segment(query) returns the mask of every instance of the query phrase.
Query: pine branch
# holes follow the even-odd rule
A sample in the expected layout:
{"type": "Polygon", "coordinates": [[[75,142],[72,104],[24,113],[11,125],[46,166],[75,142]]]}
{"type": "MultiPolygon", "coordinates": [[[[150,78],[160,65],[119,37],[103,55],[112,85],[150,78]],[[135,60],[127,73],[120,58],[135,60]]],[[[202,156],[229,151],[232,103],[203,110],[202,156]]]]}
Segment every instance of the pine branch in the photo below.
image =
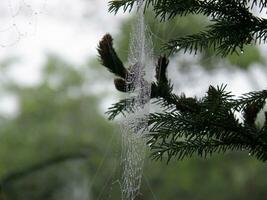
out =
{"type": "MultiPolygon", "coordinates": [[[[189,14],[202,14],[210,18],[212,23],[211,25],[206,27],[206,31],[202,31],[196,34],[172,40],[165,46],[167,51],[174,52],[182,50],[186,52],[195,53],[198,51],[202,51],[209,48],[213,48],[217,54],[224,56],[234,53],[238,54],[243,51],[243,47],[249,44],[266,42],[267,38],[267,23],[266,19],[253,16],[249,8],[249,4],[253,7],[258,6],[261,10],[267,6],[266,0],[209,0],[205,1],[199,0],[146,0],[145,3],[146,7],[152,5],[156,15],[161,17],[164,20],[189,14]]],[[[133,0],[123,0],[121,1],[110,1],[110,7],[111,11],[115,10],[117,12],[120,7],[123,7],[125,12],[128,8],[130,11],[137,1],[133,0]]]]}
{"type": "Polygon", "coordinates": [[[137,1],[138,0],[113,0],[115,1],[110,1],[109,4],[109,12],[114,12],[115,14],[120,10],[118,9],[123,8],[123,10],[125,13],[128,9],[130,13],[134,5],[137,1]]]}
{"type": "Polygon", "coordinates": [[[244,119],[245,123],[250,125],[251,126],[255,126],[255,122],[257,115],[262,108],[266,102],[267,96],[267,91],[265,90],[261,90],[263,91],[252,92],[245,94],[236,101],[236,109],[238,110],[242,110],[243,112],[244,119]]]}
{"type": "Polygon", "coordinates": [[[157,81],[157,85],[166,84],[168,84],[167,72],[167,68],[169,63],[169,60],[165,57],[167,56],[160,56],[158,60],[158,62],[156,66],[156,73],[155,77],[157,81]]]}
{"type": "MultiPolygon", "coordinates": [[[[260,34],[255,31],[254,27],[257,27],[260,22],[259,21],[247,23],[246,21],[236,22],[238,23],[224,20],[214,21],[216,23],[207,27],[208,30],[203,32],[187,36],[174,40],[170,41],[166,46],[166,50],[168,49],[174,52],[184,50],[184,52],[196,53],[198,51],[200,52],[209,48],[213,48],[218,54],[225,56],[235,52],[239,53],[243,51],[244,44],[245,45],[251,44],[253,40],[253,36],[260,34]]],[[[255,36],[255,41],[257,40],[255,36]]]]}
{"type": "Polygon", "coordinates": [[[177,15],[185,15],[189,13],[196,14],[200,14],[200,13],[212,18],[211,21],[213,24],[206,27],[208,31],[203,31],[199,33],[174,40],[171,41],[166,45],[167,49],[173,52],[181,50],[187,51],[195,53],[198,51],[203,51],[204,49],[213,48],[219,54],[226,56],[227,54],[238,53],[242,51],[244,46],[248,44],[266,42],[267,36],[267,20],[253,16],[249,11],[246,4],[241,2],[241,3],[234,0],[222,1],[211,0],[207,1],[199,1],[195,0],[189,1],[177,0],[176,4],[169,0],[165,0],[154,6],[154,9],[158,15],[160,15],[162,19],[175,17],[177,15]]]}
{"type": "Polygon", "coordinates": [[[264,7],[265,9],[267,6],[267,0],[243,0],[244,2],[247,1],[253,5],[250,7],[254,8],[252,7],[256,6],[260,8],[260,11],[262,11],[264,7]]]}
{"type": "Polygon", "coordinates": [[[240,97],[237,100],[236,105],[239,109],[240,110],[245,108],[246,106],[251,105],[255,105],[255,104],[259,106],[260,107],[262,107],[263,104],[267,98],[267,90],[263,90],[261,91],[255,91],[244,94],[240,97]]]}
{"type": "MultiPolygon", "coordinates": [[[[127,9],[130,13],[131,12],[134,6],[138,4],[139,0],[112,0],[114,1],[109,1],[109,12],[114,12],[116,14],[122,7],[124,13],[125,11],[126,13],[127,9]]],[[[154,5],[155,0],[144,0],[144,10],[146,10],[150,5],[154,5]]]]}
{"type": "MultiPolygon", "coordinates": [[[[154,113],[150,114],[149,123],[151,133],[149,136],[151,137],[148,143],[153,152],[151,156],[157,159],[162,159],[164,154],[168,162],[174,157],[181,159],[186,157],[190,157],[194,154],[201,156],[206,157],[207,153],[211,154],[221,152],[220,148],[225,148],[225,150],[236,150],[245,149],[249,150],[250,154],[263,161],[267,160],[267,151],[266,153],[267,140],[266,123],[262,129],[258,129],[252,124],[248,123],[248,119],[241,122],[235,117],[234,113],[241,110],[240,108],[244,109],[248,106],[257,102],[265,101],[266,91],[249,93],[241,97],[242,100],[238,99],[233,99],[233,95],[230,93],[225,91],[225,86],[215,87],[210,86],[206,96],[200,100],[197,101],[197,110],[189,112],[189,109],[185,112],[178,109],[161,113],[154,113]]],[[[245,119],[248,116],[244,115],[245,119]]],[[[261,109],[263,105],[259,108],[261,109]]]]}
{"type": "MultiPolygon", "coordinates": [[[[231,98],[232,96],[228,93],[224,92],[224,87],[218,87],[218,91],[214,87],[210,87],[207,97],[203,98],[202,100],[196,101],[195,100],[193,105],[189,98],[183,101],[184,105],[183,109],[176,107],[176,111],[167,112],[161,113],[155,113],[150,115],[149,125],[151,126],[151,133],[161,133],[157,136],[164,140],[168,139],[170,135],[173,136],[179,135],[179,137],[189,138],[206,136],[210,137],[214,137],[217,139],[221,139],[225,137],[237,137],[238,135],[243,136],[247,138],[241,125],[235,117],[232,108],[234,105],[231,98]]],[[[177,99],[177,103],[182,102],[182,97],[181,99],[177,99]]]]}
{"type": "Polygon", "coordinates": [[[176,16],[184,16],[188,14],[201,14],[214,18],[224,18],[228,20],[237,18],[236,12],[242,12],[242,17],[243,17],[250,13],[245,9],[245,5],[241,3],[237,2],[233,0],[222,1],[212,0],[203,1],[195,0],[161,0],[163,1],[158,1],[154,6],[154,12],[155,10],[157,16],[159,16],[164,20],[168,19],[173,18],[176,16]]]}
{"type": "Polygon", "coordinates": [[[113,47],[113,39],[111,35],[110,34],[106,34],[99,43],[98,47],[98,51],[101,62],[102,65],[106,67],[109,71],[118,76],[122,78],[125,78],[127,74],[127,71],[123,65],[122,61],[121,61],[113,47]]]}
{"type": "MultiPolygon", "coordinates": [[[[251,148],[246,144],[242,144],[238,141],[223,141],[211,139],[195,139],[193,140],[178,141],[171,143],[166,143],[164,142],[157,145],[151,147],[152,151],[153,151],[151,155],[152,158],[158,160],[163,160],[165,156],[166,157],[168,162],[174,157],[179,160],[182,160],[186,158],[191,157],[194,155],[205,158],[208,156],[211,156],[216,153],[218,154],[220,153],[224,153],[227,151],[241,151],[248,150],[251,148]]],[[[262,156],[263,159],[265,155],[261,154],[258,156],[262,156]]]]}
{"type": "Polygon", "coordinates": [[[126,113],[132,113],[136,110],[135,107],[135,103],[134,98],[127,98],[129,99],[124,99],[114,104],[110,107],[106,113],[108,115],[108,119],[111,120],[116,119],[114,118],[120,114],[122,114],[124,117],[126,113]]]}
{"type": "MultiPolygon", "coordinates": [[[[190,13],[196,13],[204,12],[209,8],[214,8],[215,5],[219,5],[223,4],[225,5],[230,3],[232,4],[234,3],[244,7],[248,7],[249,4],[251,4],[251,8],[256,7],[254,6],[259,7],[262,12],[262,9],[267,7],[267,1],[265,0],[222,0],[218,1],[214,0],[209,0],[205,1],[199,0],[144,0],[146,9],[149,5],[151,5],[156,8],[158,8],[160,14],[160,10],[162,7],[166,7],[165,8],[162,12],[163,14],[165,10],[167,12],[170,8],[170,4],[180,11],[177,11],[177,14],[184,15],[190,13]],[[187,12],[186,10],[190,10],[190,12],[189,11],[187,12]],[[202,11],[199,9],[203,9],[202,11]],[[184,12],[183,14],[180,12],[184,12]]],[[[137,2],[139,0],[114,0],[109,2],[109,11],[112,12],[116,13],[122,8],[124,12],[129,11],[130,13],[132,9],[137,2]]],[[[174,9],[172,9],[175,13],[174,9]]],[[[208,11],[207,14],[209,13],[208,11]]]]}
{"type": "MultiPolygon", "coordinates": [[[[162,113],[149,113],[149,125],[152,131],[148,136],[150,139],[148,144],[152,150],[152,156],[157,159],[161,159],[166,156],[168,161],[175,157],[181,159],[195,155],[203,157],[217,153],[225,153],[226,151],[247,150],[258,159],[264,161],[267,159],[267,124],[266,121],[262,128],[258,128],[254,125],[257,114],[263,107],[267,98],[267,91],[251,92],[246,94],[236,99],[231,93],[226,91],[226,86],[222,85],[217,87],[210,86],[206,94],[203,98],[199,99],[195,97],[187,97],[183,94],[179,95],[174,94],[172,90],[172,85],[167,76],[167,69],[169,62],[165,56],[161,56],[155,65],[156,81],[151,84],[151,99],[157,99],[153,102],[160,105],[166,110],[162,113]],[[244,120],[237,119],[236,112],[242,113],[244,120]]],[[[104,66],[115,75],[119,76],[119,78],[115,78],[114,82],[116,89],[122,92],[134,91],[134,87],[127,85],[125,80],[130,73],[138,64],[131,66],[127,70],[123,65],[118,69],[114,62],[109,62],[113,54],[120,61],[112,44],[112,39],[110,35],[109,42],[104,43],[100,49],[104,49],[108,45],[110,50],[99,51],[100,57],[104,66]]],[[[138,109],[138,104],[135,103],[135,98],[133,97],[116,102],[108,111],[109,119],[114,119],[118,114],[135,113],[138,109]]],[[[215,23],[213,28],[222,33],[228,39],[233,36],[228,30],[224,30],[224,26],[215,23]]],[[[218,44],[221,42],[228,43],[222,39],[219,39],[218,44]]],[[[236,27],[234,34],[240,30],[236,27]]],[[[248,33],[250,33],[250,28],[248,25],[248,33]]],[[[247,39],[246,33],[243,37],[247,39]]],[[[220,33],[216,33],[218,38],[220,33]]],[[[236,47],[231,46],[230,49],[236,47]]],[[[267,118],[267,111],[265,115],[267,118]]]]}

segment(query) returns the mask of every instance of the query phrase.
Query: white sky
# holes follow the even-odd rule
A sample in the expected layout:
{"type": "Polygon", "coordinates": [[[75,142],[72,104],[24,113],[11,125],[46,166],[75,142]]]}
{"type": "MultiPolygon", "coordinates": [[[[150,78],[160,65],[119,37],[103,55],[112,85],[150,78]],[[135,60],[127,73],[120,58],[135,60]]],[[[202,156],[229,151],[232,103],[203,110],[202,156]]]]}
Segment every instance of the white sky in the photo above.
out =
{"type": "MultiPolygon", "coordinates": [[[[26,85],[37,84],[41,77],[40,68],[45,61],[47,53],[53,53],[62,57],[71,63],[79,65],[88,60],[88,58],[96,56],[96,51],[97,43],[106,32],[114,33],[118,32],[119,26],[119,21],[127,16],[120,14],[116,15],[108,13],[108,0],[39,0],[5,0],[0,2],[0,61],[10,58],[17,57],[19,61],[12,65],[9,71],[8,76],[20,83],[26,85]]],[[[16,113],[18,108],[16,96],[12,95],[5,95],[0,96],[0,111],[8,113],[16,113]]]]}
{"type": "Polygon", "coordinates": [[[90,57],[96,55],[96,45],[103,35],[107,32],[115,33],[118,28],[118,23],[123,15],[115,15],[108,13],[108,1],[106,0],[41,0],[8,0],[0,3],[1,10],[3,11],[2,18],[0,25],[0,59],[4,59],[10,57],[19,57],[21,60],[16,67],[14,66],[11,74],[20,82],[26,84],[32,84],[37,82],[40,77],[40,72],[39,68],[44,61],[47,53],[54,53],[65,58],[69,61],[74,63],[80,64],[90,57]]]}

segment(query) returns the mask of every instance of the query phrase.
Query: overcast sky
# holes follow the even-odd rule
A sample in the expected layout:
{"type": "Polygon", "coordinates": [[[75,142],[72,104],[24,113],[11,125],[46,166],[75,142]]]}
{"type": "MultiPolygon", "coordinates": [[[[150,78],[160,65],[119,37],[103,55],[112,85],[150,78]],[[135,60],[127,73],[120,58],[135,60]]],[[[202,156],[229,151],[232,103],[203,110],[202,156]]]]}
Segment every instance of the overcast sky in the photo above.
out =
{"type": "Polygon", "coordinates": [[[79,64],[84,62],[91,56],[96,56],[96,46],[100,38],[107,32],[113,33],[117,32],[120,19],[122,19],[122,15],[115,15],[108,13],[108,1],[106,0],[40,0],[6,0],[0,2],[0,15],[1,19],[0,26],[0,59],[12,57],[18,57],[22,60],[12,67],[12,75],[22,83],[27,84],[31,84],[36,82],[40,79],[39,68],[44,61],[47,53],[54,53],[63,57],[68,61],[79,64]]]}
{"type": "MultiPolygon", "coordinates": [[[[26,85],[37,84],[41,77],[40,68],[45,61],[47,54],[55,54],[62,57],[67,61],[78,65],[84,63],[91,57],[95,57],[97,44],[104,34],[108,32],[114,34],[118,32],[119,28],[119,22],[128,15],[120,14],[116,15],[108,13],[108,0],[38,0],[5,0],[0,2],[0,61],[2,62],[10,58],[18,58],[20,62],[15,62],[9,69],[8,76],[20,83],[26,85]]],[[[1,94],[0,99],[0,111],[13,114],[17,112],[18,106],[16,96],[5,94],[1,94]]]]}

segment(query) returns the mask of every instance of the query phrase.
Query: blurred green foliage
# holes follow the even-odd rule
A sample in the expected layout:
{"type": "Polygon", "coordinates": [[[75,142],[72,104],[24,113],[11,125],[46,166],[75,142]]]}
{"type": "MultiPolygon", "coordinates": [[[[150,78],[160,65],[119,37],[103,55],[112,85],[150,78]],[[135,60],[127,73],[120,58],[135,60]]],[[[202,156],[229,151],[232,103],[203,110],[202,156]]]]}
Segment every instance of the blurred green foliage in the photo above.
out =
{"type": "MultiPolygon", "coordinates": [[[[229,154],[224,156],[216,156],[210,159],[204,160],[195,158],[181,162],[172,162],[167,165],[165,163],[157,162],[158,163],[153,162],[146,166],[146,169],[144,173],[145,178],[148,180],[153,191],[155,198],[154,199],[166,199],[171,200],[176,199],[199,200],[211,200],[215,199],[222,200],[235,200],[254,199],[261,200],[265,199],[267,193],[265,189],[266,179],[264,176],[264,172],[266,169],[266,165],[250,158],[247,153],[237,153],[233,154],[229,154]]],[[[143,184],[149,195],[142,199],[153,199],[152,194],[147,187],[144,179],[143,184]]]]}
{"type": "MultiPolygon", "coordinates": [[[[75,181],[74,175],[78,173],[78,187],[82,180],[86,185],[84,192],[89,194],[94,197],[101,192],[103,182],[113,170],[113,165],[118,163],[114,155],[112,149],[117,149],[112,147],[116,144],[115,139],[116,127],[107,121],[100,113],[98,101],[99,97],[87,93],[83,91],[83,85],[89,83],[83,69],[76,69],[57,57],[50,57],[43,70],[43,79],[40,84],[30,87],[19,86],[10,81],[6,86],[9,90],[18,97],[20,107],[19,112],[15,118],[8,118],[0,125],[0,175],[3,179],[7,176],[17,171],[26,170],[32,166],[60,156],[75,154],[82,154],[87,155],[86,159],[79,156],[64,160],[64,162],[54,163],[40,170],[33,171],[22,177],[6,182],[2,182],[2,187],[3,199],[17,199],[21,200],[38,199],[62,199],[57,196],[67,192],[68,185],[75,181]],[[102,172],[98,171],[100,165],[104,162],[107,157],[110,157],[104,166],[111,166],[102,172]],[[97,176],[95,182],[84,177],[92,177],[97,176]]],[[[70,197],[63,199],[74,199],[69,195],[65,195],[70,197]]]]}

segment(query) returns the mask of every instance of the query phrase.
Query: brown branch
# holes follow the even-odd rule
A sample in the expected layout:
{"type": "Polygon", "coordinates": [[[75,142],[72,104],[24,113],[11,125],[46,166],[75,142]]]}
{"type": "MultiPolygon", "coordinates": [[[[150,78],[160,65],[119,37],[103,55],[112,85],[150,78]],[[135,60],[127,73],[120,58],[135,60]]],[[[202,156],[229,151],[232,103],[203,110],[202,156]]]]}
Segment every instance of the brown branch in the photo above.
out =
{"type": "Polygon", "coordinates": [[[50,159],[47,160],[33,165],[24,169],[12,172],[6,175],[0,179],[0,186],[1,188],[5,185],[11,182],[24,178],[33,173],[47,168],[54,165],[71,160],[82,159],[84,159],[88,157],[88,155],[87,153],[77,152],[79,153],[75,152],[77,153],[73,153],[65,155],[59,155],[50,159]]]}

